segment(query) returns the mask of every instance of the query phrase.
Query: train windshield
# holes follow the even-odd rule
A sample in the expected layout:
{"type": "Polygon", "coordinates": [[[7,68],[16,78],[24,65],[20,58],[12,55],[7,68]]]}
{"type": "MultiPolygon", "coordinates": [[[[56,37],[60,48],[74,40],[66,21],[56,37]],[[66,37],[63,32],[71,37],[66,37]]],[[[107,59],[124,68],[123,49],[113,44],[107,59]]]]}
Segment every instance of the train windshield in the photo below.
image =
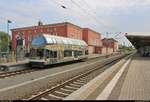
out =
{"type": "Polygon", "coordinates": [[[31,49],[30,53],[31,51],[31,59],[43,59],[44,57],[44,49],[31,49]]]}

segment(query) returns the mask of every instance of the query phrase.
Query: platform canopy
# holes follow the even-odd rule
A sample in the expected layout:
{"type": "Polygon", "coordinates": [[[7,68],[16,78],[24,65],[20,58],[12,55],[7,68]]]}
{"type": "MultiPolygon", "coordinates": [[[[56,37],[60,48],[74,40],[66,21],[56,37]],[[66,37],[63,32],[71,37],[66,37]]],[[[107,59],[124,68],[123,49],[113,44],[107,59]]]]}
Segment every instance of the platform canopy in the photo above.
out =
{"type": "Polygon", "coordinates": [[[68,38],[57,36],[52,35],[48,34],[39,34],[39,35],[34,38],[33,37],[32,45],[39,46],[45,45],[48,44],[58,44],[71,45],[86,46],[87,46],[86,42],[82,40],[68,38]]]}
{"type": "Polygon", "coordinates": [[[141,34],[126,34],[127,39],[134,45],[136,49],[138,49],[142,47],[149,46],[150,46],[150,33],[148,34],[143,34],[145,33],[141,34]]]}

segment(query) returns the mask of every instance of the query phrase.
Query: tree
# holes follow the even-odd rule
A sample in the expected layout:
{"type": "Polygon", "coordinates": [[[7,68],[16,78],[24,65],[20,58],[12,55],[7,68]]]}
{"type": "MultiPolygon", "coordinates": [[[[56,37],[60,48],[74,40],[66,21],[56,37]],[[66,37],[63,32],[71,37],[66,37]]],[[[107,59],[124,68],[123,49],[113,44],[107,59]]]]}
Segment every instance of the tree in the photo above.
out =
{"type": "Polygon", "coordinates": [[[6,52],[7,51],[10,40],[9,41],[10,37],[7,33],[0,31],[0,51],[2,52],[6,52]]]}

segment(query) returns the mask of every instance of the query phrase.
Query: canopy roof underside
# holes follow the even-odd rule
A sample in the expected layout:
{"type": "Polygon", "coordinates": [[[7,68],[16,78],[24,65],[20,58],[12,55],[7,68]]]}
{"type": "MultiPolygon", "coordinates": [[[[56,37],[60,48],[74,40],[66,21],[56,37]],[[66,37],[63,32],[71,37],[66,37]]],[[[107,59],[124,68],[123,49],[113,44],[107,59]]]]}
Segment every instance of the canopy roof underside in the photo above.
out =
{"type": "Polygon", "coordinates": [[[136,47],[134,48],[138,48],[137,49],[141,47],[150,46],[150,36],[146,36],[136,35],[126,35],[127,39],[136,47]]]}

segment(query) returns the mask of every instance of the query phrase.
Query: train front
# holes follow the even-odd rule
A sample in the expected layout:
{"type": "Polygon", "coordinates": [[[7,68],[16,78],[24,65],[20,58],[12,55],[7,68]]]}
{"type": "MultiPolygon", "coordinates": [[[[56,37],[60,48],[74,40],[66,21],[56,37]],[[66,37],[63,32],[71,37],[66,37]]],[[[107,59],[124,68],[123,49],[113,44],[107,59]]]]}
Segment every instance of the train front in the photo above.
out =
{"type": "Polygon", "coordinates": [[[45,60],[44,51],[44,47],[46,43],[45,38],[41,35],[37,35],[39,36],[34,37],[32,41],[30,52],[30,61],[29,62],[31,67],[38,67],[43,68],[44,66],[45,60]]]}

